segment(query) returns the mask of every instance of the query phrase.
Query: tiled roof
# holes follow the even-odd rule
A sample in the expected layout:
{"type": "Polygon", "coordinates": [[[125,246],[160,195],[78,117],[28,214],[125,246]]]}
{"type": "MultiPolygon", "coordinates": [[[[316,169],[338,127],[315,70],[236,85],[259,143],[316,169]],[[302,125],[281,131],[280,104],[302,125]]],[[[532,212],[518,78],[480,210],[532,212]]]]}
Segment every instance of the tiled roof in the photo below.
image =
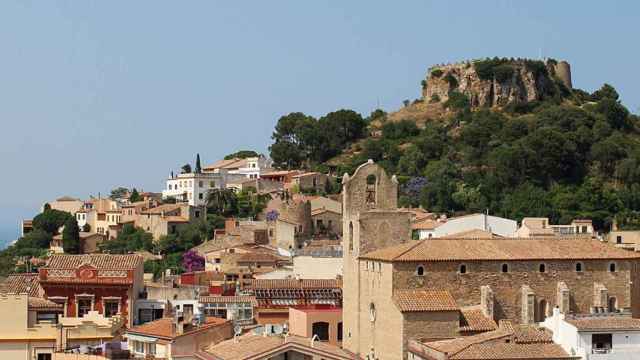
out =
{"type": "Polygon", "coordinates": [[[251,303],[255,308],[258,304],[254,296],[202,296],[198,299],[200,303],[215,303],[219,304],[238,303],[251,303]]]}
{"type": "Polygon", "coordinates": [[[410,241],[406,243],[381,249],[362,255],[362,259],[389,261],[457,261],[461,260],[470,261],[493,260],[578,260],[601,259],[640,259],[640,254],[620,249],[597,240],[585,239],[562,239],[552,238],[536,239],[524,238],[468,239],[442,239],[436,238],[422,241],[410,241]]]}
{"type": "Polygon", "coordinates": [[[275,262],[286,261],[286,259],[263,251],[264,252],[249,252],[241,255],[237,258],[236,262],[249,262],[253,263],[264,262],[271,263],[275,262]]]}
{"type": "Polygon", "coordinates": [[[58,304],[52,301],[43,298],[33,297],[28,297],[28,306],[30,310],[58,310],[63,311],[63,304],[58,304]]]}
{"type": "Polygon", "coordinates": [[[142,265],[144,259],[140,256],[135,254],[120,255],[110,254],[85,254],[83,255],[52,255],[43,269],[75,269],[84,264],[90,265],[98,269],[107,270],[132,270],[142,265]]]}
{"type": "Polygon", "coordinates": [[[575,358],[567,354],[560,345],[553,343],[551,335],[547,330],[539,329],[530,325],[520,325],[512,326],[510,322],[502,322],[497,330],[487,332],[472,336],[468,336],[445,340],[422,343],[414,341],[410,346],[411,351],[420,352],[421,346],[446,354],[448,359],[456,360],[513,359],[571,359],[575,358]]]}
{"type": "Polygon", "coordinates": [[[227,340],[209,347],[205,351],[196,353],[196,357],[203,360],[247,360],[272,358],[277,353],[281,353],[285,351],[300,349],[307,353],[311,352],[316,355],[314,358],[334,359],[357,359],[353,354],[336,346],[316,340],[312,348],[310,339],[293,335],[285,336],[264,336],[250,333],[234,339],[227,340]]]}
{"type": "Polygon", "coordinates": [[[226,323],[228,320],[212,317],[207,317],[205,324],[196,328],[184,331],[181,335],[177,335],[173,326],[173,318],[163,318],[140,325],[127,330],[127,334],[135,334],[171,339],[181,336],[189,335],[226,323]]]}
{"type": "Polygon", "coordinates": [[[165,215],[164,220],[168,222],[181,223],[187,223],[190,221],[186,218],[181,216],[166,216],[165,215]]]}
{"type": "Polygon", "coordinates": [[[565,321],[575,326],[580,331],[589,330],[640,330],[640,319],[628,317],[628,316],[611,315],[609,316],[600,316],[578,317],[573,318],[567,317],[565,321]]]}
{"type": "Polygon", "coordinates": [[[455,311],[459,309],[454,299],[448,291],[434,290],[397,290],[393,295],[393,300],[398,309],[402,312],[421,312],[444,311],[455,311]]]}
{"type": "Polygon", "coordinates": [[[246,159],[234,158],[232,159],[224,160],[220,160],[210,165],[203,167],[203,170],[228,169],[231,169],[236,168],[245,167],[247,163],[246,159]]]}
{"type": "Polygon", "coordinates": [[[13,293],[18,294],[25,293],[32,297],[40,297],[44,295],[44,291],[41,286],[39,282],[39,278],[37,273],[24,273],[22,274],[10,274],[6,279],[2,285],[2,292],[7,293],[13,293]]]}
{"type": "Polygon", "coordinates": [[[246,286],[247,287],[255,290],[264,289],[327,289],[342,288],[342,281],[334,279],[302,279],[298,280],[294,279],[251,279],[246,286]]]}
{"type": "Polygon", "coordinates": [[[412,223],[411,228],[417,230],[432,230],[441,225],[442,223],[431,219],[425,218],[427,219],[420,220],[417,222],[412,223]]]}
{"type": "Polygon", "coordinates": [[[497,329],[498,326],[494,320],[485,316],[480,308],[462,308],[461,311],[460,332],[476,332],[491,331],[497,329]]]}
{"type": "Polygon", "coordinates": [[[456,233],[455,233],[441,237],[443,239],[485,239],[500,238],[501,236],[495,234],[489,231],[478,229],[473,229],[456,233]]]}
{"type": "Polygon", "coordinates": [[[323,208],[318,208],[311,211],[311,215],[313,216],[329,212],[340,215],[341,213],[333,210],[322,207],[323,208]]]}
{"type": "Polygon", "coordinates": [[[169,212],[177,210],[181,208],[181,204],[164,204],[156,207],[150,208],[146,210],[141,212],[141,214],[161,214],[165,212],[169,212]]]}

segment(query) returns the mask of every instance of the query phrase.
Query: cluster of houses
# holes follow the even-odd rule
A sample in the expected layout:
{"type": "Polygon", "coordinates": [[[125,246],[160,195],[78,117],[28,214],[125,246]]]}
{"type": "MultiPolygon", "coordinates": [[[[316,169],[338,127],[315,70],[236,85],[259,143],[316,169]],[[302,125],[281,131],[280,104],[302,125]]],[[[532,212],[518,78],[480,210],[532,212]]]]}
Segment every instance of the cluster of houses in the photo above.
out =
{"type": "Polygon", "coordinates": [[[0,286],[0,315],[9,320],[0,324],[0,354],[3,359],[112,359],[131,358],[216,360],[239,359],[434,359],[632,359],[640,356],[640,236],[636,232],[615,230],[606,235],[597,234],[590,220],[577,219],[566,225],[554,225],[546,218],[524,218],[520,223],[484,213],[449,218],[420,209],[397,208],[398,181],[371,160],[343,178],[340,195],[320,196],[330,178],[325,174],[272,170],[266,158],[222,160],[197,172],[171,176],[162,194],[142,193],[142,202],[99,198],[82,201],[67,197],[48,203],[52,208],[73,213],[82,229],[83,255],[64,255],[59,237],[51,243],[51,255],[37,273],[11,274],[0,286]],[[175,231],[182,224],[206,216],[206,194],[212,189],[244,190],[249,186],[272,197],[262,215],[253,219],[226,218],[224,229],[218,229],[212,238],[191,249],[205,259],[204,270],[179,274],[164,273],[160,278],[145,273],[142,254],[113,255],[96,253],[98,243],[113,239],[128,223],[151,233],[156,240],[175,231]]]}

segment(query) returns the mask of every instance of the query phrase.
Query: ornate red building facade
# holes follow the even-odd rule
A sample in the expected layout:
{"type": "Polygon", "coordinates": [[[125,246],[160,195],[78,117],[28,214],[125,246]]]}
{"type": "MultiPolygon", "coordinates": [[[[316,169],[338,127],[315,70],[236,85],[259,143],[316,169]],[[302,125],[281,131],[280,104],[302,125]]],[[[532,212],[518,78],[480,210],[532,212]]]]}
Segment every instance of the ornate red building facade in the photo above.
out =
{"type": "Polygon", "coordinates": [[[124,255],[86,254],[84,255],[53,255],[45,266],[39,269],[39,279],[47,299],[64,305],[65,315],[71,317],[82,317],[90,311],[96,311],[106,317],[117,315],[122,316],[129,327],[133,325],[132,311],[134,303],[143,289],[143,258],[137,255],[124,255]]]}

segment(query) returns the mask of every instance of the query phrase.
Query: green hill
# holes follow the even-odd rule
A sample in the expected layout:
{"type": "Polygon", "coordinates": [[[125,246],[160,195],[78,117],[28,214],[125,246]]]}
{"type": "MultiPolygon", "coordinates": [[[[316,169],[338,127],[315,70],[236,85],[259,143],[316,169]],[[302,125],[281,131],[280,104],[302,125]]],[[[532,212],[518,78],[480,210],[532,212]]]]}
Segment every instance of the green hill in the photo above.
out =
{"type": "Polygon", "coordinates": [[[355,167],[368,159],[374,160],[399,177],[401,184],[400,203],[404,206],[421,206],[434,212],[463,213],[489,210],[493,214],[519,219],[525,216],[548,216],[555,223],[566,223],[575,218],[591,218],[599,229],[606,229],[615,219],[622,228],[640,228],[640,141],[638,116],[631,114],[620,102],[616,90],[608,84],[591,94],[571,87],[570,77],[556,75],[557,63],[507,59],[492,59],[430,68],[428,78],[423,81],[423,97],[392,115],[376,109],[367,119],[350,110],[341,110],[317,119],[298,113],[287,114],[278,121],[270,150],[275,163],[281,167],[304,167],[325,171],[330,169],[337,173],[352,172],[355,167]]]}

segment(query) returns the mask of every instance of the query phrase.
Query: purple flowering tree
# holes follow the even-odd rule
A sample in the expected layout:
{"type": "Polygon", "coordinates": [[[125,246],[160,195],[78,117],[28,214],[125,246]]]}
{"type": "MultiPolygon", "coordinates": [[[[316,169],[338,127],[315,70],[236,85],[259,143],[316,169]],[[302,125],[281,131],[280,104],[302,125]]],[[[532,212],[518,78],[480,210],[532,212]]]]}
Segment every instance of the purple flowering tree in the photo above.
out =
{"type": "Polygon", "coordinates": [[[279,215],[278,211],[276,210],[271,210],[266,213],[266,220],[272,222],[277,220],[279,215]]]}
{"type": "Polygon", "coordinates": [[[192,250],[188,250],[190,251],[185,252],[182,257],[183,261],[183,268],[188,272],[199,271],[204,270],[205,266],[205,258],[201,256],[196,252],[192,250]]]}
{"type": "Polygon", "coordinates": [[[427,179],[424,177],[411,177],[401,188],[401,194],[413,199],[419,199],[422,189],[427,185],[427,179]]]}

